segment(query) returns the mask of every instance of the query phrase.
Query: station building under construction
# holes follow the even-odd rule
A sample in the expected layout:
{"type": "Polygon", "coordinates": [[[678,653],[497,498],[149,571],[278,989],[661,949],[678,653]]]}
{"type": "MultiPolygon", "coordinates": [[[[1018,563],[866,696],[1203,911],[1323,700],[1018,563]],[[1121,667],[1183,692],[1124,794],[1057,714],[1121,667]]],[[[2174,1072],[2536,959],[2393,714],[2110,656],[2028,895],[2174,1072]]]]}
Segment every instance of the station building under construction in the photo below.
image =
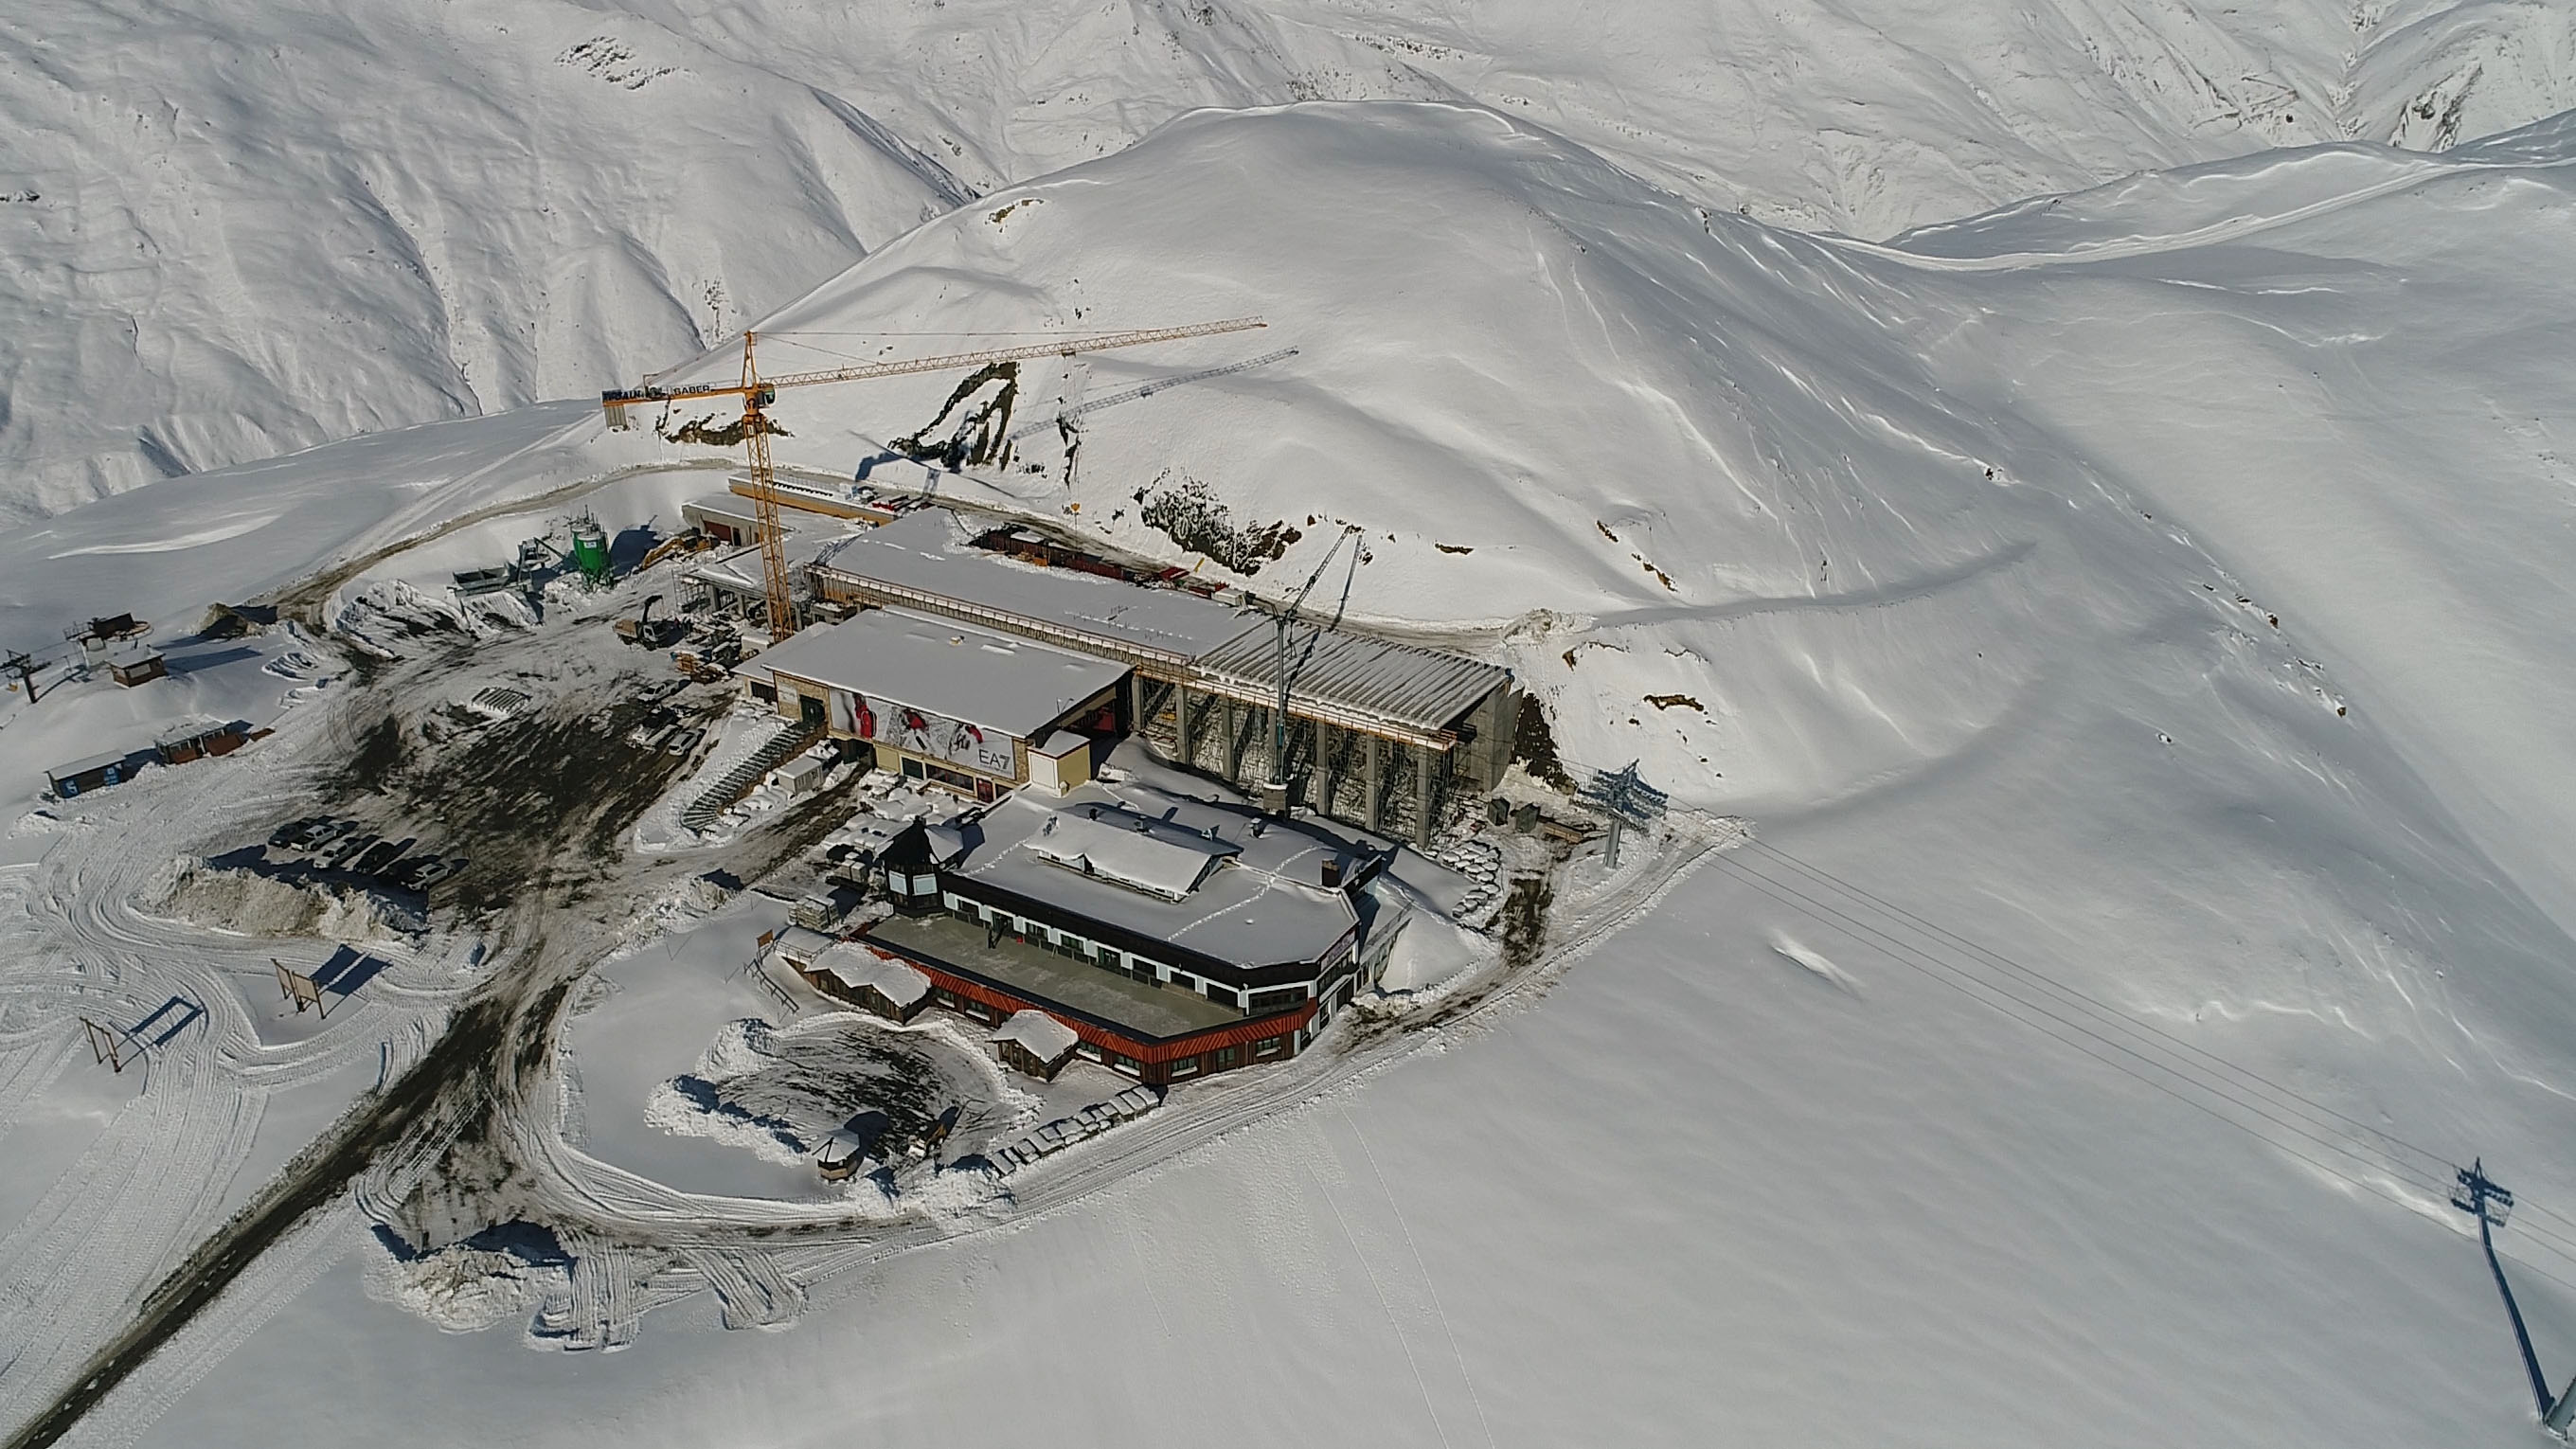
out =
{"type": "MultiPolygon", "coordinates": [[[[1269,617],[1182,589],[1149,588],[1072,569],[1040,567],[970,546],[945,511],[924,510],[836,544],[806,565],[815,608],[829,612],[892,610],[911,620],[948,620],[960,642],[913,661],[934,672],[1012,674],[1061,672],[1068,654],[1111,666],[1113,687],[1105,711],[1086,696],[1053,721],[1035,721],[1025,700],[1008,721],[972,721],[1025,743],[1055,724],[1104,745],[1117,735],[1135,734],[1178,763],[1253,791],[1276,776],[1287,783],[1289,802],[1365,829],[1427,842],[1453,801],[1495,786],[1508,762],[1518,702],[1507,671],[1471,659],[1304,621],[1289,624],[1284,653],[1290,680],[1285,760],[1273,765],[1282,655],[1278,627],[1269,617]]],[[[816,679],[799,637],[744,666],[755,682],[780,673],[780,710],[807,708],[800,681],[909,706],[918,714],[960,717],[940,704],[983,685],[936,686],[915,668],[867,677],[868,658],[837,657],[831,679],[816,679]]],[[[1010,766],[967,771],[994,784],[1024,784],[1033,777],[1024,750],[1010,766]]],[[[921,751],[923,770],[940,752],[921,751]]]]}

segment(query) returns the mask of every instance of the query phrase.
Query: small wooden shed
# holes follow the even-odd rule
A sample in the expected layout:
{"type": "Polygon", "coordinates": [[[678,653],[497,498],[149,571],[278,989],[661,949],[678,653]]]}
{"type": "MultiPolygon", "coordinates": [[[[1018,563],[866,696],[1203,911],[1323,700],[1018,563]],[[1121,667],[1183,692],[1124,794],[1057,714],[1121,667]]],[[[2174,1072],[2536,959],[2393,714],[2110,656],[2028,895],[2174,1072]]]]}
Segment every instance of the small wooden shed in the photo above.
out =
{"type": "Polygon", "coordinates": [[[163,763],[173,765],[182,764],[204,757],[228,754],[246,741],[246,734],[239,724],[200,719],[187,722],[160,737],[155,744],[156,752],[163,763]]]}
{"type": "Polygon", "coordinates": [[[144,646],[138,646],[110,656],[106,663],[111,676],[120,686],[134,687],[166,676],[165,660],[160,651],[144,646]]]}
{"type": "Polygon", "coordinates": [[[868,1012],[898,1022],[909,1022],[930,1004],[932,984],[924,972],[858,942],[840,942],[820,953],[804,974],[818,991],[848,1002],[868,1012]]]}
{"type": "Polygon", "coordinates": [[[1046,1013],[1031,1008],[1017,1012],[991,1035],[1003,1063],[1044,1080],[1052,1080],[1077,1052],[1080,1038],[1070,1026],[1046,1013]]]}

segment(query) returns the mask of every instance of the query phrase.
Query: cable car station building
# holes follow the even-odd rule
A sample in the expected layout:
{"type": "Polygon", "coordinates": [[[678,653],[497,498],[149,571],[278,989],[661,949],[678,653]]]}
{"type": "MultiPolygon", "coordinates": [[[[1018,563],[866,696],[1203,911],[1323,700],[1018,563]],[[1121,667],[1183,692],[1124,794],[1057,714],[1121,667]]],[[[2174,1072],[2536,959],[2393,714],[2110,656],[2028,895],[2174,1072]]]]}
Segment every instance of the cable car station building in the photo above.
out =
{"type": "MultiPolygon", "coordinates": [[[[1108,664],[1119,675],[1107,730],[1142,737],[1165,757],[1253,792],[1272,777],[1281,648],[1274,620],[1185,590],[1144,587],[1079,571],[1004,559],[966,544],[946,511],[924,509],[849,540],[810,567],[815,599],[824,609],[896,610],[1108,664]]],[[[1493,788],[1508,762],[1519,701],[1506,670],[1465,658],[1300,621],[1288,627],[1285,650],[1291,681],[1285,769],[1290,802],[1373,832],[1428,842],[1453,800],[1493,788]]],[[[747,666],[757,669],[796,639],[747,666]]]]}
{"type": "Polygon", "coordinates": [[[877,766],[990,802],[1010,789],[1035,784],[1054,796],[1088,779],[1092,744],[1116,738],[1123,667],[1110,661],[908,610],[872,608],[845,621],[806,628],[735,669],[754,695],[772,699],[778,714],[838,739],[872,746],[877,766]]]}

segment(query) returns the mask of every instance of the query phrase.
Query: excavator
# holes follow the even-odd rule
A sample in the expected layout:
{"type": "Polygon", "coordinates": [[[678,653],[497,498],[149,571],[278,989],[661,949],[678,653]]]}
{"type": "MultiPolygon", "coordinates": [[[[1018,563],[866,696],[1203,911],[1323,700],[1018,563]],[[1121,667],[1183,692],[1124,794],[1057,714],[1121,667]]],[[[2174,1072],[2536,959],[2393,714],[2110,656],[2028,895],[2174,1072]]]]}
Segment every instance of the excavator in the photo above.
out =
{"type": "Polygon", "coordinates": [[[679,622],[667,616],[658,622],[652,618],[653,606],[661,601],[662,595],[655,593],[646,597],[636,618],[618,618],[612,626],[618,637],[628,644],[650,649],[658,649],[678,638],[683,628],[679,622]]]}

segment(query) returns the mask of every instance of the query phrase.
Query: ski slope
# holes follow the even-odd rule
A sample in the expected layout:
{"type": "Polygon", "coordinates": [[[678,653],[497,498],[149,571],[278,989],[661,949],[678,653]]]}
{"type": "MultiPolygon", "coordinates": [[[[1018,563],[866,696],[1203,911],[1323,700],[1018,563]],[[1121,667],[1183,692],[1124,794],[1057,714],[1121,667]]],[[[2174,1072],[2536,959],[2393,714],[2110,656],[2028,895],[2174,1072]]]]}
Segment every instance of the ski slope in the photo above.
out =
{"type": "Polygon", "coordinates": [[[1876,236],[2138,171],[2347,138],[2435,150],[2576,106],[2576,20],[2562,7],[2449,0],[1995,1],[1855,7],[1527,0],[1470,7],[1363,0],[964,0],[841,8],[765,0],[707,10],[664,3],[218,3],[181,8],[31,0],[0,45],[0,117],[20,139],[0,180],[1,516],[33,517],[154,479],[216,469],[366,432],[591,393],[730,333],[929,216],[1032,177],[1117,151],[1188,110],[1322,99],[1472,100],[1531,120],[1709,206],[1794,226],[1876,236]]]}
{"type": "MultiPolygon", "coordinates": [[[[1567,923],[1557,965],[1490,1010],[1259,1111],[1213,1082],[1194,1136],[1188,1088],[1139,1128],[1173,1152],[1016,1183],[1022,1206],[935,1244],[900,1232],[793,1261],[728,1296],[681,1223],[667,1245],[573,1241],[585,1320],[624,1327],[654,1286],[628,1260],[677,1254],[660,1307],[610,1355],[528,1352],[522,1333],[445,1334],[366,1296],[372,1249],[349,1229],[238,1290],[267,1317],[222,1328],[111,1397],[81,1443],[312,1443],[402,1431],[525,1444],[1164,1442],[1218,1433],[1247,1443],[2396,1444],[2530,1435],[2532,1399],[2447,1169],[2478,1155],[2526,1204],[2502,1240],[2544,1362],[2562,1379],[2576,1355],[2576,1172],[2561,1157],[2576,1080],[2568,753],[2571,385],[2552,351],[2576,321],[2564,119],[2432,157],[2350,143],[2217,160],[1864,243],[1794,232],[1674,194],[1509,111],[1447,101],[1194,114],[1127,149],[945,213],[759,323],[846,352],[919,342],[816,334],[1088,327],[1260,312],[1268,331],[1022,369],[1010,428],[1171,377],[1196,379],[1081,414],[1071,460],[1057,431],[1023,436],[1006,468],[879,467],[1142,552],[1226,574],[1146,512],[1194,479],[1238,535],[1283,524],[1300,538],[1238,579],[1266,592],[1299,582],[1344,519],[1365,530],[1349,612],[1503,659],[1546,702],[1568,759],[1641,768],[1697,813],[1749,821],[1753,839],[1567,923]],[[722,1332],[720,1305],[756,1296],[803,1306],[786,1332],[722,1332]]],[[[533,422],[506,464],[330,535],[295,533],[225,577],[282,576],[570,478],[722,457],[561,413],[533,422]]],[[[933,416],[953,377],[783,392],[781,461],[843,478],[933,416]]],[[[219,532],[158,485],[50,521],[46,556],[219,532]]],[[[327,449],[280,467],[265,487],[368,491],[327,449]]],[[[636,1203],[689,1200],[594,1172],[636,1203]]],[[[197,541],[212,561],[263,533],[197,541]]]]}

